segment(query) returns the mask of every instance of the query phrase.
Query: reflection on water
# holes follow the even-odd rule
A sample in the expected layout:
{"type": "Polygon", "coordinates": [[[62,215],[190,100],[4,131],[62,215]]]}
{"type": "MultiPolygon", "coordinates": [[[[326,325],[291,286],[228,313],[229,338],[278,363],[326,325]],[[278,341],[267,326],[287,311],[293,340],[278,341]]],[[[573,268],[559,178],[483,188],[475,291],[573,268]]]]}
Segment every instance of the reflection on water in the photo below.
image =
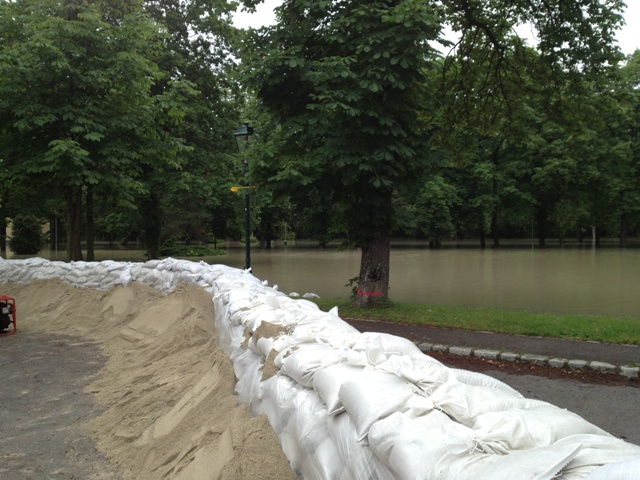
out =
{"type": "MultiPolygon", "coordinates": [[[[638,277],[640,273],[640,249],[595,249],[585,248],[563,249],[539,249],[521,248],[480,250],[474,248],[433,250],[406,246],[392,249],[390,291],[391,299],[404,302],[444,305],[482,306],[535,311],[629,316],[640,318],[640,292],[638,288],[638,277]]],[[[286,293],[295,292],[302,294],[312,292],[325,297],[332,296],[347,297],[351,291],[345,284],[359,273],[360,251],[349,250],[285,247],[280,246],[269,250],[252,249],[251,259],[254,275],[286,293]]],[[[239,268],[244,268],[244,248],[229,248],[226,255],[190,260],[224,264],[239,268]]],[[[96,250],[96,260],[111,259],[122,261],[145,261],[141,251],[114,250],[96,250]]],[[[55,253],[41,252],[40,256],[55,259],[55,253]]],[[[58,259],[64,259],[64,252],[59,252],[58,259]]]]}

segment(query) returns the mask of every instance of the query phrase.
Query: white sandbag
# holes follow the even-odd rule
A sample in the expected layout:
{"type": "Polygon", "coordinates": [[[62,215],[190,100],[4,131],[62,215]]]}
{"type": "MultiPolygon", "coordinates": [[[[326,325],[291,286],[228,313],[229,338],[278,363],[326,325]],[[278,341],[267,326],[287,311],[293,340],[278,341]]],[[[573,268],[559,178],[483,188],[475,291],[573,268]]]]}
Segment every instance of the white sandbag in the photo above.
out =
{"type": "MultiPolygon", "coordinates": [[[[323,403],[313,389],[307,388],[296,389],[297,394],[292,400],[294,403],[292,411],[292,418],[290,422],[295,430],[301,447],[307,456],[317,455],[317,449],[328,437],[328,428],[326,423],[327,411],[323,403]]],[[[324,459],[334,463],[340,460],[334,457],[324,459]]]]}
{"type": "Polygon", "coordinates": [[[231,341],[232,336],[231,331],[236,325],[232,324],[229,320],[227,304],[224,300],[224,293],[216,293],[212,295],[212,300],[214,307],[214,324],[218,337],[218,344],[224,352],[228,354],[230,353],[231,341]]]}
{"type": "Polygon", "coordinates": [[[344,382],[350,379],[361,375],[363,371],[363,367],[358,366],[345,363],[341,363],[320,369],[314,374],[313,381],[313,387],[326,406],[329,415],[333,415],[344,411],[344,407],[340,400],[339,395],[340,388],[344,382]]]}
{"type": "Polygon", "coordinates": [[[282,305],[279,307],[296,314],[301,318],[305,313],[316,314],[321,312],[319,306],[313,302],[308,300],[295,298],[295,301],[282,304],[282,305]]]}
{"type": "Polygon", "coordinates": [[[56,261],[54,261],[49,264],[49,266],[54,266],[59,269],[68,271],[73,269],[74,268],[72,264],[68,262],[56,261]]]}
{"type": "Polygon", "coordinates": [[[120,279],[120,281],[123,286],[127,286],[132,282],[131,267],[129,266],[124,269],[120,271],[119,281],[120,279]]]}
{"type": "Polygon", "coordinates": [[[331,480],[343,478],[343,474],[346,469],[345,465],[341,458],[334,441],[331,437],[327,436],[323,442],[318,445],[312,454],[306,456],[300,468],[300,478],[306,479],[323,480],[331,480]]]}
{"type": "Polygon", "coordinates": [[[119,272],[115,271],[110,271],[100,280],[98,289],[104,290],[120,285],[119,276],[119,272]]]}
{"type": "Polygon", "coordinates": [[[271,288],[267,288],[264,295],[260,296],[260,301],[276,309],[281,308],[285,305],[293,301],[293,300],[281,292],[279,292],[271,288]]]}
{"type": "Polygon", "coordinates": [[[517,396],[524,398],[519,392],[503,382],[488,375],[478,372],[471,371],[453,368],[448,368],[454,378],[459,382],[469,385],[493,388],[505,391],[517,396]]]}
{"type": "MultiPolygon", "coordinates": [[[[257,339],[252,337],[248,345],[249,349],[261,355],[266,358],[273,350],[278,353],[290,346],[291,342],[286,340],[282,334],[278,336],[273,338],[267,337],[261,337],[257,339]]],[[[276,365],[279,369],[282,365],[276,365]]]]}
{"type": "Polygon", "coordinates": [[[424,360],[431,357],[422,356],[423,358],[404,355],[393,354],[386,357],[387,359],[376,365],[376,369],[394,374],[410,382],[415,384],[428,395],[431,395],[435,389],[450,381],[451,375],[448,368],[436,361],[424,360]]]}
{"type": "MultiPolygon", "coordinates": [[[[424,353],[411,341],[405,338],[378,332],[364,332],[359,335],[357,342],[352,348],[355,350],[360,350],[365,352],[369,361],[373,366],[386,361],[390,355],[396,355],[421,358],[425,357],[424,353]]],[[[429,357],[432,362],[441,363],[436,360],[429,357]]]]}
{"type": "Polygon", "coordinates": [[[235,288],[228,291],[228,297],[227,301],[228,305],[228,313],[230,316],[239,311],[248,310],[252,308],[254,299],[252,294],[247,290],[239,288],[235,288]]]}
{"type": "Polygon", "coordinates": [[[234,355],[232,354],[231,359],[233,368],[237,381],[235,391],[241,403],[250,404],[253,398],[258,397],[260,390],[259,384],[261,380],[264,360],[261,356],[254,353],[247,349],[238,351],[241,353],[234,355]]]}
{"type": "MultiPolygon", "coordinates": [[[[603,465],[616,462],[621,462],[640,457],[640,446],[634,445],[614,437],[609,434],[577,434],[566,436],[556,442],[556,445],[570,445],[578,443],[581,445],[581,450],[572,461],[568,464],[563,472],[566,473],[566,478],[581,478],[591,473],[597,468],[603,465]]],[[[640,478],[640,470],[635,473],[639,476],[634,478],[640,478]]]]}
{"type": "Polygon", "coordinates": [[[276,375],[262,383],[263,394],[261,399],[255,403],[254,410],[259,414],[266,414],[281,442],[284,451],[293,468],[300,478],[328,479],[339,478],[345,468],[334,440],[329,436],[326,421],[327,414],[326,409],[314,390],[302,387],[287,377],[276,375]]]}
{"type": "Polygon", "coordinates": [[[395,476],[387,466],[386,463],[380,460],[366,442],[360,441],[356,438],[355,427],[354,423],[347,414],[329,416],[327,420],[328,429],[331,436],[335,440],[340,456],[348,471],[343,474],[343,477],[355,480],[395,480],[395,476]]]}
{"type": "Polygon", "coordinates": [[[476,417],[484,413],[502,411],[518,408],[531,408],[548,404],[544,401],[523,398],[519,393],[501,390],[489,387],[484,387],[464,384],[455,380],[451,380],[438,388],[432,393],[431,398],[435,406],[450,415],[460,423],[469,427],[473,427],[476,417]]]}
{"type": "Polygon", "coordinates": [[[358,330],[348,324],[338,317],[329,313],[319,311],[317,312],[311,312],[299,318],[294,328],[291,333],[297,343],[312,342],[324,343],[337,348],[350,348],[361,334],[358,330]]]}
{"type": "Polygon", "coordinates": [[[300,386],[287,376],[275,375],[266,380],[262,381],[260,385],[261,390],[261,394],[251,405],[251,410],[254,415],[266,415],[275,433],[279,436],[293,416],[293,412],[294,404],[293,399],[303,387],[300,386]]]}
{"type": "Polygon", "coordinates": [[[385,372],[373,370],[364,370],[361,375],[348,379],[341,385],[338,396],[346,411],[353,421],[356,427],[357,438],[361,440],[367,435],[371,426],[377,421],[395,412],[403,412],[416,407],[418,402],[422,400],[422,409],[427,410],[433,407],[433,403],[426,396],[423,391],[419,389],[414,385],[392,374],[385,372]]]}
{"type": "Polygon", "coordinates": [[[201,273],[192,273],[188,271],[181,271],[179,272],[174,272],[178,275],[176,275],[180,282],[184,283],[193,284],[197,284],[199,281],[201,277],[201,273]]]}
{"type": "Polygon", "coordinates": [[[87,280],[87,278],[78,274],[78,272],[74,271],[72,272],[68,272],[62,279],[67,282],[77,287],[83,287],[87,280]]]}
{"type": "Polygon", "coordinates": [[[599,467],[592,471],[590,475],[585,478],[585,480],[637,480],[640,476],[640,456],[622,461],[610,463],[599,467]]]}
{"type": "Polygon", "coordinates": [[[601,435],[607,437],[612,437],[601,429],[574,413],[551,405],[543,405],[527,409],[515,408],[509,410],[497,412],[491,412],[478,415],[473,427],[473,434],[478,441],[496,453],[507,453],[512,450],[533,448],[551,445],[563,438],[579,434],[601,435]]]}
{"type": "Polygon", "coordinates": [[[198,263],[184,260],[179,260],[175,262],[174,270],[179,271],[188,272],[195,275],[201,275],[206,264],[201,262],[198,263]]]}
{"type": "Polygon", "coordinates": [[[438,462],[448,451],[444,426],[453,422],[447,415],[437,410],[433,410],[427,414],[414,418],[406,414],[397,412],[373,424],[368,435],[369,446],[379,459],[394,472],[397,479],[426,479],[433,478],[433,472],[438,462]]]}
{"type": "Polygon", "coordinates": [[[328,480],[339,478],[346,467],[339,453],[335,440],[329,435],[326,421],[327,411],[314,389],[303,388],[297,390],[297,396],[293,399],[294,405],[293,416],[289,424],[295,429],[295,433],[305,457],[301,466],[302,478],[322,480],[328,480]]]}
{"type": "Polygon", "coordinates": [[[562,469],[579,451],[580,445],[566,445],[564,446],[548,446],[525,450],[514,451],[507,455],[476,453],[464,455],[446,454],[439,460],[432,477],[424,477],[436,480],[460,480],[464,479],[481,480],[513,479],[522,480],[552,480],[562,469]]]}
{"type": "Polygon", "coordinates": [[[316,371],[320,368],[339,363],[343,357],[340,351],[327,345],[314,343],[312,344],[299,344],[283,351],[278,355],[277,360],[281,359],[281,373],[290,377],[303,386],[313,388],[313,377],[316,371]]]}
{"type": "Polygon", "coordinates": [[[241,324],[252,333],[255,332],[263,321],[274,324],[281,324],[281,319],[283,314],[272,307],[272,306],[264,304],[252,304],[251,306],[239,312],[241,324]]]}
{"type": "MultiPolygon", "coordinates": [[[[48,264],[48,260],[46,260],[42,258],[36,257],[31,257],[33,258],[28,258],[23,260],[23,265],[27,267],[36,269],[42,267],[46,266],[48,264]]],[[[81,262],[77,262],[75,263],[79,263],[81,262]]]]}

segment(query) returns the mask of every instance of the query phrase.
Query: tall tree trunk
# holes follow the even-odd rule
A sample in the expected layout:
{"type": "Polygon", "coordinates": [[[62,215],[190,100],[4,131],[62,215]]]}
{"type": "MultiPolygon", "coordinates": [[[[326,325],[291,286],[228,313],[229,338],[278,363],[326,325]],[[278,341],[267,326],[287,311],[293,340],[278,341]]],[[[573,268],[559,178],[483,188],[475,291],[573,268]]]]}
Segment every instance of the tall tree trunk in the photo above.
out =
{"type": "Polygon", "coordinates": [[[86,233],[87,255],[87,261],[94,261],[95,257],[94,253],[95,241],[94,213],[93,204],[93,186],[89,185],[87,188],[86,199],[86,233]]]}
{"type": "Polygon", "coordinates": [[[546,247],[546,227],[545,212],[543,207],[539,207],[537,211],[537,225],[538,235],[539,247],[543,248],[546,247]]]}
{"type": "Polygon", "coordinates": [[[485,250],[486,246],[486,234],[483,222],[481,222],[479,226],[480,247],[480,248],[485,250]]]}
{"type": "Polygon", "coordinates": [[[67,261],[78,261],[83,260],[81,245],[81,229],[82,195],[82,187],[69,188],[65,193],[67,228],[67,261]]]}
{"type": "Polygon", "coordinates": [[[498,228],[498,206],[495,206],[492,211],[491,224],[491,231],[493,243],[493,248],[498,248],[500,243],[498,228]]]}
{"type": "Polygon", "coordinates": [[[491,213],[491,232],[494,248],[498,248],[500,243],[499,238],[498,224],[500,199],[499,196],[499,187],[495,172],[497,172],[500,158],[500,150],[506,139],[502,138],[500,140],[493,150],[492,155],[492,160],[495,170],[493,175],[491,189],[492,187],[492,195],[494,199],[497,199],[491,213]]]}
{"type": "Polygon", "coordinates": [[[6,238],[7,226],[7,222],[5,216],[4,218],[4,213],[0,213],[0,256],[6,258],[7,244],[6,238]]]}
{"type": "Polygon", "coordinates": [[[148,197],[141,200],[140,205],[140,210],[142,214],[143,221],[145,246],[147,250],[147,259],[157,259],[159,256],[161,232],[161,214],[159,205],[160,201],[158,195],[151,191],[148,197]]]}
{"type": "Polygon", "coordinates": [[[356,298],[356,305],[360,307],[371,306],[379,302],[388,298],[390,263],[390,237],[386,231],[370,241],[366,248],[362,249],[359,283],[356,298]]]}
{"type": "Polygon", "coordinates": [[[620,247],[628,247],[628,233],[630,216],[630,212],[623,212],[621,216],[620,227],[620,247]]]}

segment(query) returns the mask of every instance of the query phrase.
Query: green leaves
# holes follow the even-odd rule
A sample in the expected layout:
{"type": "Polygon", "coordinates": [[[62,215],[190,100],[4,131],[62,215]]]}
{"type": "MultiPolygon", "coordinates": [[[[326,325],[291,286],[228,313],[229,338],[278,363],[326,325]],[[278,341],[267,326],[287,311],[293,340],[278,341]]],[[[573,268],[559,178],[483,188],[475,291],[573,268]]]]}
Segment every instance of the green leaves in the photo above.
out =
{"type": "Polygon", "coordinates": [[[425,70],[431,50],[422,40],[427,36],[435,38],[439,35],[440,25],[433,22],[433,12],[421,2],[329,2],[324,10],[313,3],[289,1],[281,7],[280,24],[263,30],[263,35],[252,40],[243,53],[243,68],[248,82],[257,93],[262,106],[282,127],[277,133],[282,145],[281,155],[286,155],[296,168],[275,163],[272,168],[280,173],[268,176],[271,182],[299,179],[299,183],[286,183],[292,190],[308,184],[307,179],[333,186],[332,201],[343,205],[344,223],[352,225],[354,235],[364,238],[393,215],[391,205],[381,206],[380,195],[391,198],[386,192],[403,183],[413,183],[416,179],[415,173],[426,157],[415,154],[426,137],[416,111],[425,93],[425,70]],[[357,195],[362,205],[357,214],[349,205],[357,195]],[[429,24],[431,31],[425,35],[424,26],[429,24]]]}

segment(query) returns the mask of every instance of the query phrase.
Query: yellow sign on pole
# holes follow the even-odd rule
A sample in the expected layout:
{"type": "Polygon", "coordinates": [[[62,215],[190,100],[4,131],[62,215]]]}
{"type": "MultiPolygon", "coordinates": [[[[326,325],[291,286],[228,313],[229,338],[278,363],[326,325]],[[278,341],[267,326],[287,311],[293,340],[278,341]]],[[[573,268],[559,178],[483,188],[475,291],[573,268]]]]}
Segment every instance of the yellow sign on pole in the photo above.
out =
{"type": "Polygon", "coordinates": [[[254,189],[257,187],[253,186],[234,186],[230,188],[230,191],[235,192],[242,189],[254,189]]]}

